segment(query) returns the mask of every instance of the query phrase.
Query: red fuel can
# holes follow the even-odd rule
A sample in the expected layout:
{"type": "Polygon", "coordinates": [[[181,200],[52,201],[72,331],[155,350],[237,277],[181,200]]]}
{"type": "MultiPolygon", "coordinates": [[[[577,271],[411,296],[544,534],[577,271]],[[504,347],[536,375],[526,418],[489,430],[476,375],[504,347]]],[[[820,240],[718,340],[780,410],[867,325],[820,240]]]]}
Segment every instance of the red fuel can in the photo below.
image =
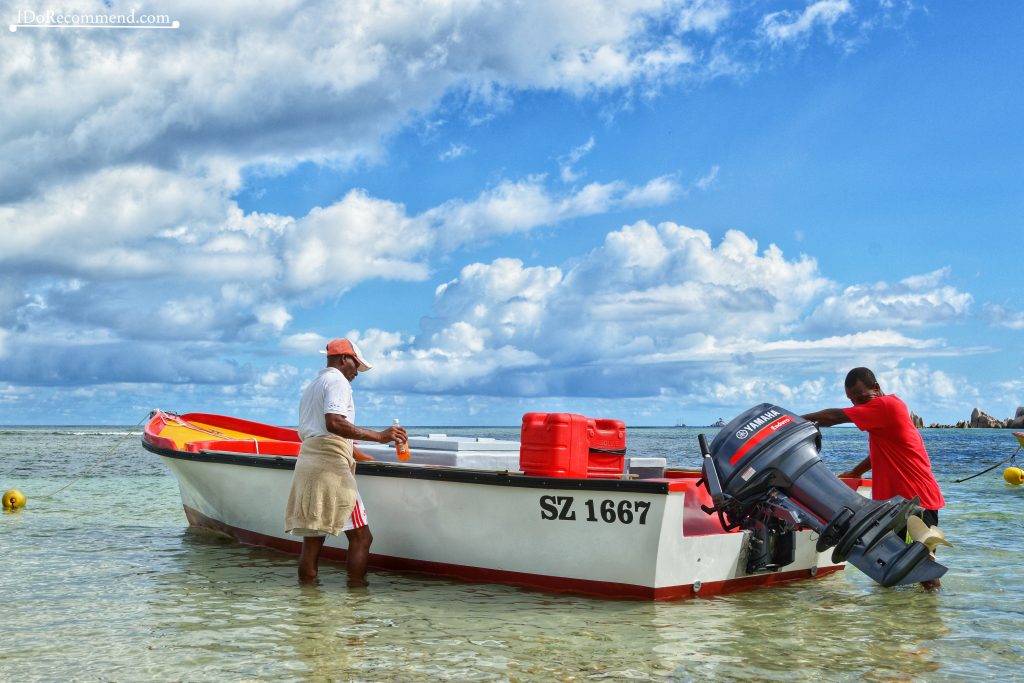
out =
{"type": "Polygon", "coordinates": [[[520,454],[520,469],[529,476],[586,478],[588,469],[588,419],[581,415],[565,413],[538,413],[524,413],[522,424],[520,454]]]}
{"type": "Polygon", "coordinates": [[[588,460],[587,475],[592,478],[619,478],[624,472],[626,445],[626,427],[623,421],[611,419],[590,419],[588,426],[588,460]]]}
{"type": "Polygon", "coordinates": [[[538,413],[525,413],[522,423],[520,457],[520,468],[526,475],[566,478],[618,478],[624,472],[625,440],[625,423],[619,420],[587,418],[581,415],[566,413],[538,413]]]}

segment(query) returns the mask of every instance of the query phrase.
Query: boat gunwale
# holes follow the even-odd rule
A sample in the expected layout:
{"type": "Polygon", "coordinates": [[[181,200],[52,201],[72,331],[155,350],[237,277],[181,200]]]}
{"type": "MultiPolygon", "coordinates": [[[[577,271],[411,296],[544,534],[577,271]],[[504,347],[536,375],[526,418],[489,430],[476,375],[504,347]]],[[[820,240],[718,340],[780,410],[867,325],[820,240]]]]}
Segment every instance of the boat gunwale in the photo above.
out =
{"type": "MultiPolygon", "coordinates": [[[[414,466],[382,462],[358,462],[356,473],[360,475],[390,477],[524,488],[630,492],[662,495],[683,490],[689,486],[666,480],[608,479],[596,478],[592,479],[543,477],[533,477],[506,471],[477,470],[444,466],[414,466]]],[[[145,449],[159,456],[188,461],[293,470],[296,462],[296,456],[237,454],[225,451],[217,452],[206,451],[190,452],[156,446],[143,439],[142,444],[145,449]]]]}

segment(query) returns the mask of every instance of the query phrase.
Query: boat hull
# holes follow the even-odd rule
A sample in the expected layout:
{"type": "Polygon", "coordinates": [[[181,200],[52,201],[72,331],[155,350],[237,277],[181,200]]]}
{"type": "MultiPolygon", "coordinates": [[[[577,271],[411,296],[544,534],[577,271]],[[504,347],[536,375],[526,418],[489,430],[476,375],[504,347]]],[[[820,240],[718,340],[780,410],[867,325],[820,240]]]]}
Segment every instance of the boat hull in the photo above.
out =
{"type": "MultiPolygon", "coordinates": [[[[376,463],[359,463],[356,480],[367,509],[374,537],[369,565],[380,569],[424,572],[466,580],[502,583],[609,597],[662,600],[723,593],[824,575],[844,568],[815,550],[815,539],[809,531],[797,531],[795,561],[775,572],[745,573],[747,532],[725,532],[698,508],[706,494],[696,486],[696,475],[644,481],[541,478],[507,473],[376,463]]],[[[226,533],[243,542],[298,553],[302,540],[284,533],[284,513],[295,457],[184,452],[146,446],[160,455],[179,483],[185,513],[191,525],[226,533]]],[[[326,540],[324,557],[344,560],[347,543],[343,535],[326,540]]]]}

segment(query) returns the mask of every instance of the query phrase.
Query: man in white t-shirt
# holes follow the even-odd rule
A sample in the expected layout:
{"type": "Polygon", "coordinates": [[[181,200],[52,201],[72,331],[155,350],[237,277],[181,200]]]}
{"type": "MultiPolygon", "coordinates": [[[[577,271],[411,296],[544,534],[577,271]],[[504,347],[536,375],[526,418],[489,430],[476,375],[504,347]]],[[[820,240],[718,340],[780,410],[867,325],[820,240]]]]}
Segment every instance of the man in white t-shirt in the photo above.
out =
{"type": "Polygon", "coordinates": [[[356,345],[346,339],[334,339],[326,347],[327,365],[304,390],[300,404],[298,432],[302,442],[286,510],[286,531],[303,537],[298,572],[301,581],[314,580],[318,573],[318,561],[326,536],[345,532],[348,541],[347,564],[349,586],[366,586],[365,575],[372,538],[365,509],[355,485],[355,462],[374,459],[353,446],[352,440],[357,439],[382,443],[407,441],[407,434],[401,426],[393,426],[379,432],[356,426],[354,404],[351,383],[359,373],[371,369],[356,345]]]}

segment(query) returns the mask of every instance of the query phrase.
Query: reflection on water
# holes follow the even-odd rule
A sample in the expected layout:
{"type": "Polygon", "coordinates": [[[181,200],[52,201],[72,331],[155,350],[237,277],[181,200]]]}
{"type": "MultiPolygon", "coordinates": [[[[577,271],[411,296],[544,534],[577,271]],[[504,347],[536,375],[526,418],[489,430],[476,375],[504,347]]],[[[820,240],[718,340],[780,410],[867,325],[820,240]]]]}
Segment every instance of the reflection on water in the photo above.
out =
{"type": "Polygon", "coordinates": [[[932,644],[950,635],[937,597],[912,588],[886,590],[850,575],[705,600],[668,603],[607,601],[375,571],[370,589],[347,591],[341,563],[325,563],[319,583],[302,587],[295,582],[293,559],[268,551],[236,545],[209,533],[186,533],[173,563],[156,576],[150,609],[164,618],[155,635],[169,637],[176,657],[186,654],[193,665],[243,677],[383,680],[560,680],[609,678],[703,680],[747,679],[754,670],[760,680],[925,678],[941,669],[932,644]],[[189,653],[177,652],[180,642],[188,643],[189,653]]]}
{"type": "MultiPolygon", "coordinates": [[[[938,670],[938,664],[930,656],[929,643],[948,634],[935,600],[916,589],[889,591],[869,585],[853,586],[846,576],[837,576],[807,587],[784,586],[780,590],[760,591],[744,596],[727,596],[702,610],[699,619],[712,636],[692,644],[688,657],[678,658],[675,672],[699,673],[700,678],[742,678],[745,671],[756,670],[760,680],[833,680],[838,677],[873,680],[922,676],[938,670]],[[697,667],[696,672],[686,659],[710,661],[697,667]]],[[[685,628],[674,630],[678,639],[670,649],[678,656],[688,632],[685,628]]],[[[677,605],[666,605],[662,616],[667,627],[681,615],[673,612],[677,605]]]]}
{"type": "MultiPolygon", "coordinates": [[[[35,494],[54,490],[102,451],[103,441],[49,434],[45,442],[19,434],[0,434],[0,458],[30,497],[27,510],[0,517],[0,594],[8,611],[0,639],[0,676],[4,680],[112,680],[265,681],[391,680],[580,681],[584,680],[949,681],[1016,677],[1024,646],[1020,632],[1024,617],[1015,589],[1024,488],[1010,489],[995,478],[944,486],[951,505],[941,523],[956,547],[939,551],[950,568],[941,593],[928,595],[918,588],[882,589],[852,569],[827,578],[720,597],[668,603],[607,601],[405,574],[372,572],[370,589],[348,591],[342,563],[323,562],[319,584],[299,586],[293,557],[237,544],[213,533],[186,531],[175,482],[152,457],[135,454],[82,480],[63,495],[47,500],[35,494]]],[[[925,434],[943,482],[983,468],[979,453],[998,450],[1001,435],[925,434]]],[[[650,430],[631,437],[631,447],[689,458],[689,433],[650,430]]],[[[826,448],[837,469],[858,459],[863,444],[858,433],[826,434],[826,448]]]]}
{"type": "Polygon", "coordinates": [[[183,541],[183,553],[177,558],[178,570],[158,574],[151,609],[167,618],[160,631],[190,645],[192,660],[238,676],[381,680],[395,677],[405,680],[562,680],[603,678],[747,679],[754,670],[760,680],[864,679],[873,680],[928,676],[941,668],[931,645],[950,635],[936,597],[913,589],[887,590],[840,575],[814,582],[705,600],[670,603],[605,601],[377,572],[370,590],[346,592],[342,565],[326,563],[319,584],[298,587],[291,560],[256,549],[224,546],[217,538],[188,536],[183,541]]]}

